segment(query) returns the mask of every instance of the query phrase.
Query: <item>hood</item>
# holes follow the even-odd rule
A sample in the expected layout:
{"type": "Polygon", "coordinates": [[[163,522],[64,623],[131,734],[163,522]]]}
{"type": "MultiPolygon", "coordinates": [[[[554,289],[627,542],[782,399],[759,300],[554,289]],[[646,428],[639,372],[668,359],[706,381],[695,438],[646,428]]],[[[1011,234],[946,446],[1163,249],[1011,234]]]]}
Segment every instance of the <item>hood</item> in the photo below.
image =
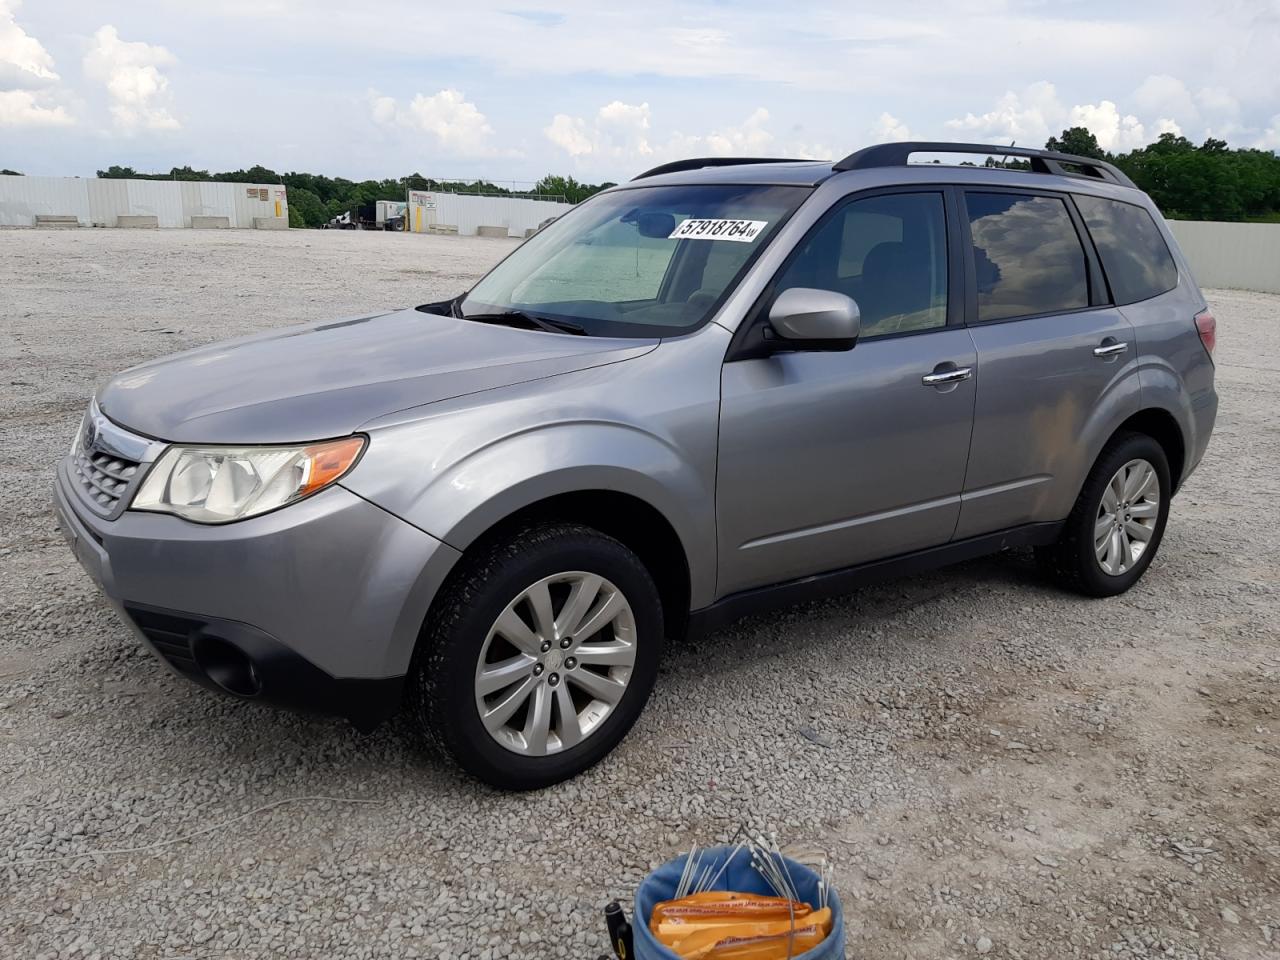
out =
{"type": "Polygon", "coordinates": [[[410,310],[288,329],[192,350],[130,368],[113,378],[98,394],[98,406],[110,419],[129,429],[161,440],[194,443],[294,443],[348,435],[372,418],[445,399],[632,358],[651,351],[659,340],[596,338],[503,327],[410,310]]]}

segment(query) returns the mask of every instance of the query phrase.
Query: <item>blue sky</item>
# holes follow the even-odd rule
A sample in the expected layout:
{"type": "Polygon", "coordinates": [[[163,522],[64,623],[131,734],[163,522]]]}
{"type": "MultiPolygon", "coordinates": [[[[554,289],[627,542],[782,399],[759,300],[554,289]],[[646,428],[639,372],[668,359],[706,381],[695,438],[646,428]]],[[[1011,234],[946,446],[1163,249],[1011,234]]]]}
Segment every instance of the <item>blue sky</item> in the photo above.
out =
{"type": "Polygon", "coordinates": [[[1038,145],[1068,125],[1084,123],[1111,149],[1127,149],[1172,129],[1199,141],[1211,134],[1236,145],[1280,148],[1280,8],[1278,0],[1130,3],[963,0],[950,3],[754,2],[652,0],[641,5],[556,0],[444,3],[407,0],[230,0],[209,4],[82,0],[0,0],[0,165],[32,174],[87,175],[112,162],[152,171],[183,165],[222,170],[255,164],[359,178],[407,174],[530,180],[552,171],[590,180],[623,179],[650,165],[680,156],[736,154],[836,157],[871,142],[893,139],[965,139],[1038,145]]]}

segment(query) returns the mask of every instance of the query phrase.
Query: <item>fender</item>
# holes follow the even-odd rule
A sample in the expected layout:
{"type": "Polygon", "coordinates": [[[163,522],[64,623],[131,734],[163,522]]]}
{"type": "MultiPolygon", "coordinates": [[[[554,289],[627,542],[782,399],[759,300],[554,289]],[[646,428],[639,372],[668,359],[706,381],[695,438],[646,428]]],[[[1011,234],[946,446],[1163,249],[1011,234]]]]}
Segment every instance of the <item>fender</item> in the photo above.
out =
{"type": "Polygon", "coordinates": [[[359,465],[341,485],[462,553],[491,527],[522,509],[553,496],[588,491],[616,492],[640,499],[666,517],[684,549],[690,573],[690,601],[696,606],[714,600],[716,563],[715,504],[716,439],[719,407],[719,367],[728,338],[727,332],[710,324],[675,350],[657,349],[640,357],[443,402],[366,425],[371,442],[359,465]],[[653,391],[650,363],[664,363],[664,381],[671,389],[653,391]]]}

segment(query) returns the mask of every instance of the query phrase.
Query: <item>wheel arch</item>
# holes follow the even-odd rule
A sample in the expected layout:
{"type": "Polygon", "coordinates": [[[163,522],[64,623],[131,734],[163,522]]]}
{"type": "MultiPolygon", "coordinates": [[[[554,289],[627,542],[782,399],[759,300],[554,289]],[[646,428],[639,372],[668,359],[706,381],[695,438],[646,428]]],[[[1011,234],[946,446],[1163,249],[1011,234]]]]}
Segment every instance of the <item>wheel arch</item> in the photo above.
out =
{"type": "MultiPolygon", "coordinates": [[[[610,489],[581,489],[547,496],[526,503],[504,514],[481,529],[472,526],[468,531],[468,540],[449,577],[465,569],[468,557],[494,541],[505,537],[521,527],[544,522],[580,523],[615,539],[634,552],[649,571],[659,591],[667,624],[666,631],[669,637],[680,637],[687,626],[693,587],[689,555],[679,534],[666,515],[646,499],[633,493],[610,489]]],[[[432,609],[428,609],[427,618],[432,617],[432,609]]],[[[446,592],[442,587],[436,597],[446,592]]]]}
{"type": "Polygon", "coordinates": [[[1176,492],[1185,473],[1187,450],[1187,442],[1182,430],[1173,414],[1162,408],[1150,407],[1139,411],[1128,418],[1115,430],[1102,449],[1105,450],[1115,438],[1123,433],[1139,433],[1149,436],[1159,444],[1165,452],[1169,465],[1172,490],[1176,492]]]}

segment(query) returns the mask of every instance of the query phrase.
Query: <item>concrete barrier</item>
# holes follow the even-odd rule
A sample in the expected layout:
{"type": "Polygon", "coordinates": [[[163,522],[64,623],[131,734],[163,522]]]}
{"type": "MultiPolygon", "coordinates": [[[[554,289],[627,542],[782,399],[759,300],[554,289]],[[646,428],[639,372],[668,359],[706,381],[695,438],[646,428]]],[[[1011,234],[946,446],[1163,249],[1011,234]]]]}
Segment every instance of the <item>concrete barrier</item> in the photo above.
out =
{"type": "Polygon", "coordinates": [[[451,235],[457,235],[459,231],[458,225],[440,224],[430,224],[427,228],[427,232],[432,234],[451,235]]]}
{"type": "Polygon", "coordinates": [[[116,226],[120,228],[149,229],[158,229],[159,225],[159,218],[155,215],[119,215],[116,219],[116,226]]]}
{"type": "Polygon", "coordinates": [[[192,229],[229,229],[231,225],[229,216],[206,216],[194,215],[190,218],[192,229]]]}
{"type": "Polygon", "coordinates": [[[1168,224],[1190,265],[1197,282],[1204,287],[1235,288],[1280,294],[1280,224],[1169,220],[1168,224]]]}
{"type": "Polygon", "coordinates": [[[497,226],[481,225],[477,227],[477,236],[484,237],[498,237],[505,238],[509,236],[509,229],[505,226],[497,226]]]}
{"type": "Polygon", "coordinates": [[[79,226],[79,221],[77,217],[73,215],[35,215],[33,219],[33,225],[38,228],[73,228],[79,226]]]}
{"type": "Polygon", "coordinates": [[[288,219],[281,217],[253,217],[253,224],[255,229],[283,230],[288,229],[288,219]]]}

